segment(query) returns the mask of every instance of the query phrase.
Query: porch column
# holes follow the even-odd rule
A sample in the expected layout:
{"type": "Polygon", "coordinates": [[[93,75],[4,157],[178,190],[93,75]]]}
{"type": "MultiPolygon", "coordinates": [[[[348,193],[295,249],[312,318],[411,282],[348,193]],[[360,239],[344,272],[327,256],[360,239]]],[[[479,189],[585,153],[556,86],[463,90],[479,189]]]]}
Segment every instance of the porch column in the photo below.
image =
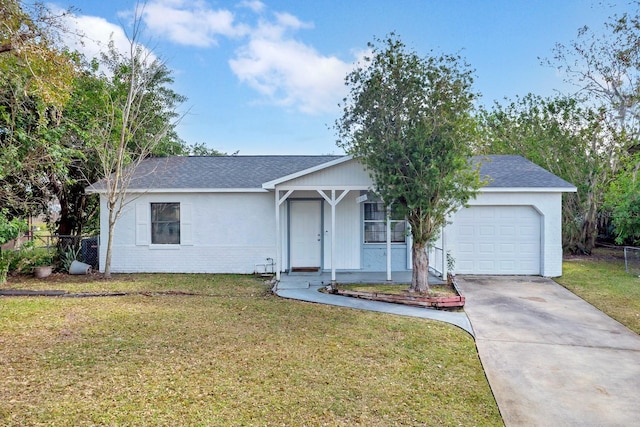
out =
{"type": "Polygon", "coordinates": [[[442,279],[446,281],[448,272],[447,245],[446,238],[445,234],[444,227],[441,228],[441,232],[442,250],[443,254],[442,255],[442,279]]]}
{"type": "Polygon", "coordinates": [[[391,272],[391,264],[392,260],[391,251],[391,208],[387,206],[386,213],[386,270],[387,276],[386,280],[390,282],[392,281],[391,272]]]}
{"type": "MultiPolygon", "coordinates": [[[[331,233],[331,254],[330,258],[331,260],[331,281],[333,285],[336,282],[335,263],[334,257],[335,249],[335,210],[336,204],[331,202],[331,224],[332,228],[331,233]]],[[[331,199],[335,201],[335,190],[331,189],[331,199]]]]}
{"type": "Polygon", "coordinates": [[[293,190],[288,190],[282,198],[280,198],[280,190],[276,189],[275,192],[275,201],[276,241],[276,280],[280,281],[281,272],[282,264],[281,260],[282,256],[282,240],[280,222],[280,207],[283,202],[290,196],[293,190]]]}
{"type": "Polygon", "coordinates": [[[331,235],[331,252],[330,256],[331,262],[331,280],[332,284],[336,284],[335,258],[334,258],[336,237],[335,230],[335,208],[340,201],[345,197],[349,190],[343,190],[341,194],[336,198],[336,190],[332,188],[331,193],[331,197],[327,196],[323,190],[317,190],[318,193],[330,204],[331,208],[331,224],[332,228],[331,235]]]}

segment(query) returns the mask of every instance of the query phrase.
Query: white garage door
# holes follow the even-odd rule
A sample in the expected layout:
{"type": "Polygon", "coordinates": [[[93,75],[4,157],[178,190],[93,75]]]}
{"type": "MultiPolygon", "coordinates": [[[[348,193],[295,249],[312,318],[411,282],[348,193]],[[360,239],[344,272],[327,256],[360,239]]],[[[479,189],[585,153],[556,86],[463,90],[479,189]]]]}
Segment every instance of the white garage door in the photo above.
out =
{"type": "Polygon", "coordinates": [[[540,264],[541,218],[538,212],[530,206],[471,206],[460,211],[455,215],[452,226],[454,231],[453,236],[455,243],[455,268],[457,274],[488,274],[505,275],[540,274],[540,264]]]}

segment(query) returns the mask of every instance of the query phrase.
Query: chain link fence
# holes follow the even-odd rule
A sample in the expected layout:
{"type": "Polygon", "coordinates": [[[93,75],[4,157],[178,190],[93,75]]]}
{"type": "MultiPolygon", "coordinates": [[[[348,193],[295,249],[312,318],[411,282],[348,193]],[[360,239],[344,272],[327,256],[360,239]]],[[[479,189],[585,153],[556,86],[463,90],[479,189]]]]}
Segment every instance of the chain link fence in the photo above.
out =
{"type": "Polygon", "coordinates": [[[91,265],[96,272],[99,268],[99,236],[84,236],[62,235],[33,235],[34,248],[45,248],[51,252],[57,251],[61,257],[69,257],[87,264],[91,265]]]}
{"type": "Polygon", "coordinates": [[[640,277],[640,248],[636,247],[625,247],[624,250],[625,266],[627,273],[640,277]]]}

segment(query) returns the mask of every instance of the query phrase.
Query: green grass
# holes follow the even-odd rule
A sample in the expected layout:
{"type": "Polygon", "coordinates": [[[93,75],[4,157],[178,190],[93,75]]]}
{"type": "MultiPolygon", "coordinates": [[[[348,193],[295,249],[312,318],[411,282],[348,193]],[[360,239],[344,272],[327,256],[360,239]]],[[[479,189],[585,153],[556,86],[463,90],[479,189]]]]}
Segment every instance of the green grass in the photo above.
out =
{"type": "Polygon", "coordinates": [[[563,264],[563,276],[554,280],[560,284],[640,335],[640,278],[625,272],[622,250],[613,251],[609,249],[599,248],[594,253],[594,257],[576,257],[566,260],[563,264]]]}
{"type": "Polygon", "coordinates": [[[28,289],[57,288],[76,292],[141,291],[177,291],[203,294],[196,296],[154,294],[91,298],[0,298],[0,424],[14,426],[43,425],[345,425],[503,425],[470,336],[458,328],[442,323],[286,300],[268,294],[264,283],[244,276],[182,275],[121,275],[109,281],[59,276],[42,281],[10,278],[10,287],[28,289]]]}

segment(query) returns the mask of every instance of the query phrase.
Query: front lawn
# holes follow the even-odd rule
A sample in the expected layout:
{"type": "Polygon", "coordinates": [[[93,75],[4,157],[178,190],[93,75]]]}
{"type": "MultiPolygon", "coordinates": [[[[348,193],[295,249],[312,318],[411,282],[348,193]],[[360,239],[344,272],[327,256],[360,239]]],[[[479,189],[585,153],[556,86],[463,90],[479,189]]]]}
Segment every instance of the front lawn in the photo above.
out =
{"type": "Polygon", "coordinates": [[[593,256],[587,257],[567,257],[563,264],[563,276],[554,280],[560,284],[640,335],[640,279],[636,276],[626,273],[622,249],[595,248],[593,256]]]}
{"type": "Polygon", "coordinates": [[[8,287],[23,289],[61,289],[76,292],[132,292],[129,296],[80,298],[20,297],[0,297],[0,424],[17,426],[38,425],[419,425],[502,425],[501,418],[480,364],[472,338],[461,329],[442,323],[286,300],[268,294],[264,283],[244,276],[182,275],[121,275],[110,281],[61,276],[37,282],[33,279],[10,279],[8,287]]]}

